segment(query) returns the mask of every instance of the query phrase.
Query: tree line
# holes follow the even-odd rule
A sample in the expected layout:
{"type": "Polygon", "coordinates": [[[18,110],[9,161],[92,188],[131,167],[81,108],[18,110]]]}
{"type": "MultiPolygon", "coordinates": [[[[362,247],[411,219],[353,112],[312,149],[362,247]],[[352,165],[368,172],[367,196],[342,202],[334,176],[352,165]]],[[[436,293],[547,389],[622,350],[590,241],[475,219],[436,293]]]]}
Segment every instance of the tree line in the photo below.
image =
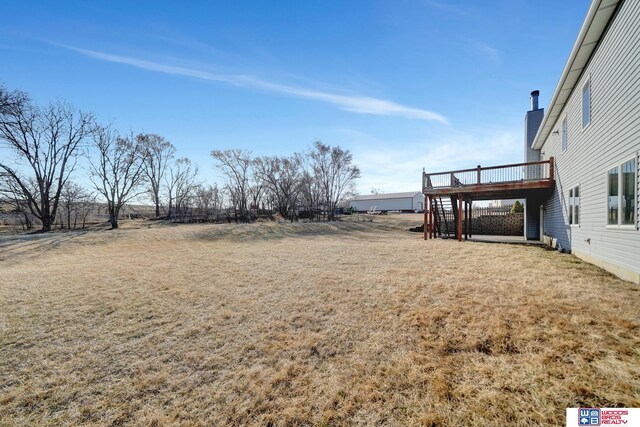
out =
{"type": "Polygon", "coordinates": [[[211,155],[225,179],[222,186],[206,184],[198,179],[198,167],[185,157],[176,157],[176,147],[163,137],[153,133],[123,134],[111,125],[100,124],[92,114],[80,111],[65,102],[54,102],[40,107],[25,93],[0,86],[0,145],[14,156],[0,158],[0,209],[7,206],[22,217],[22,224],[29,229],[39,223],[41,231],[49,231],[56,227],[69,228],[84,227],[90,215],[103,205],[112,228],[118,228],[120,215],[125,205],[144,198],[152,203],[155,216],[178,221],[202,221],[219,220],[222,216],[228,221],[254,221],[261,215],[275,214],[292,221],[302,217],[318,220],[334,220],[337,206],[351,193],[360,172],[350,152],[318,141],[307,151],[287,156],[253,156],[251,152],[239,149],[213,150],[211,155]],[[81,158],[87,159],[90,187],[86,188],[73,181],[81,158]]]}
{"type": "Polygon", "coordinates": [[[345,198],[352,194],[355,181],[360,175],[360,169],[354,164],[352,154],[348,151],[316,141],[308,151],[287,156],[264,156],[252,157],[251,152],[244,150],[214,150],[211,154],[226,178],[225,188],[228,192],[235,217],[244,220],[254,219],[261,212],[275,212],[283,218],[295,221],[301,216],[318,220],[333,220],[338,206],[345,198]]]}

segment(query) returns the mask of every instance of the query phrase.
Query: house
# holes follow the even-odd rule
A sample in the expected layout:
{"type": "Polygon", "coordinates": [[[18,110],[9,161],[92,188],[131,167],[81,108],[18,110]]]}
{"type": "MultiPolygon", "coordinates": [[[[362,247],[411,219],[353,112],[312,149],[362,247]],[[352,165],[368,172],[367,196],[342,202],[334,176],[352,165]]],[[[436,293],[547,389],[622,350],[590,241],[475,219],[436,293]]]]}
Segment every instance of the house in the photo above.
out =
{"type": "Polygon", "coordinates": [[[356,195],[350,202],[350,206],[359,212],[375,210],[381,212],[393,211],[414,212],[422,212],[424,209],[424,195],[418,190],[413,192],[392,193],[380,194],[356,195]]]}
{"type": "Polygon", "coordinates": [[[638,218],[640,131],[640,0],[593,0],[546,111],[538,106],[538,90],[531,93],[531,107],[525,116],[524,163],[435,173],[423,173],[423,192],[426,196],[425,225],[425,238],[437,237],[440,233],[443,206],[451,206],[457,223],[455,235],[460,241],[470,228],[468,212],[473,201],[515,198],[525,198],[525,234],[528,239],[539,239],[601,267],[627,280],[640,284],[640,232],[638,228],[638,218]]]}
{"type": "Polygon", "coordinates": [[[539,160],[555,157],[556,179],[553,195],[543,200],[542,228],[544,235],[557,240],[558,245],[583,259],[606,269],[621,277],[640,283],[640,233],[638,229],[638,157],[640,149],[640,0],[593,0],[587,15],[531,147],[531,152],[539,152],[539,160]]]}
{"type": "Polygon", "coordinates": [[[524,199],[506,199],[504,200],[494,200],[490,201],[489,206],[492,207],[502,207],[511,206],[515,204],[516,202],[520,202],[523,206],[525,201],[524,199]]]}

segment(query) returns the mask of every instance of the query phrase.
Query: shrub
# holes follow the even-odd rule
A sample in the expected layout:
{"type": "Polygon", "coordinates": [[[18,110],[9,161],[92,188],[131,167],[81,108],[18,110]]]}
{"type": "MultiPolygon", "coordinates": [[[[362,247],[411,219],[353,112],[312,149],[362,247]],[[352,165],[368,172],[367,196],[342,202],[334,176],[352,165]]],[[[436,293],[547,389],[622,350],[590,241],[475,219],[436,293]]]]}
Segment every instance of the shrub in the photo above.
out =
{"type": "Polygon", "coordinates": [[[512,205],[510,213],[524,213],[524,207],[522,203],[519,202],[521,201],[517,201],[512,205]]]}

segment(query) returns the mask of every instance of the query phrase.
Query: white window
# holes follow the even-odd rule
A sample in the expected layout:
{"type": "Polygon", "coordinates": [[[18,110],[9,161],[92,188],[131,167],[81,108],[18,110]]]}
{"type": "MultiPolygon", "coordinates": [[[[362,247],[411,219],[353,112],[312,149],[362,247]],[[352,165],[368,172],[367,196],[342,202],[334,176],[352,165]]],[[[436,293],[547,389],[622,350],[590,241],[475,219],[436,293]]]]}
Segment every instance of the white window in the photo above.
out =
{"type": "Polygon", "coordinates": [[[579,219],[580,211],[579,213],[580,203],[580,194],[579,185],[569,190],[569,225],[579,225],[579,219]]]}
{"type": "Polygon", "coordinates": [[[637,167],[636,159],[634,158],[611,169],[607,172],[607,224],[613,226],[635,226],[636,222],[636,213],[637,167]]]}
{"type": "Polygon", "coordinates": [[[561,127],[561,134],[562,148],[563,152],[567,150],[568,143],[567,140],[567,118],[566,115],[562,122],[561,127]]]}
{"type": "Polygon", "coordinates": [[[582,90],[582,127],[585,128],[589,125],[590,121],[590,115],[591,111],[590,106],[590,80],[588,80],[584,86],[582,90]]]}

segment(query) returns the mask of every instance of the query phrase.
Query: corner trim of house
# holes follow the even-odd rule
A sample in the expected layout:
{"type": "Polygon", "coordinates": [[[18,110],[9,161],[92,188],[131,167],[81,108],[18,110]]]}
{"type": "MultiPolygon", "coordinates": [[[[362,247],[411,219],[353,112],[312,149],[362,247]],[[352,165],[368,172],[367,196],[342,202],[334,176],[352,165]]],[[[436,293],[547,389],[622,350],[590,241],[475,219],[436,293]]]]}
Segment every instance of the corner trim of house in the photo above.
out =
{"type": "Polygon", "coordinates": [[[579,258],[585,261],[595,265],[611,273],[624,280],[632,282],[636,284],[640,284],[640,272],[633,271],[628,269],[601,259],[593,257],[579,251],[574,251],[571,252],[579,258]]]}

